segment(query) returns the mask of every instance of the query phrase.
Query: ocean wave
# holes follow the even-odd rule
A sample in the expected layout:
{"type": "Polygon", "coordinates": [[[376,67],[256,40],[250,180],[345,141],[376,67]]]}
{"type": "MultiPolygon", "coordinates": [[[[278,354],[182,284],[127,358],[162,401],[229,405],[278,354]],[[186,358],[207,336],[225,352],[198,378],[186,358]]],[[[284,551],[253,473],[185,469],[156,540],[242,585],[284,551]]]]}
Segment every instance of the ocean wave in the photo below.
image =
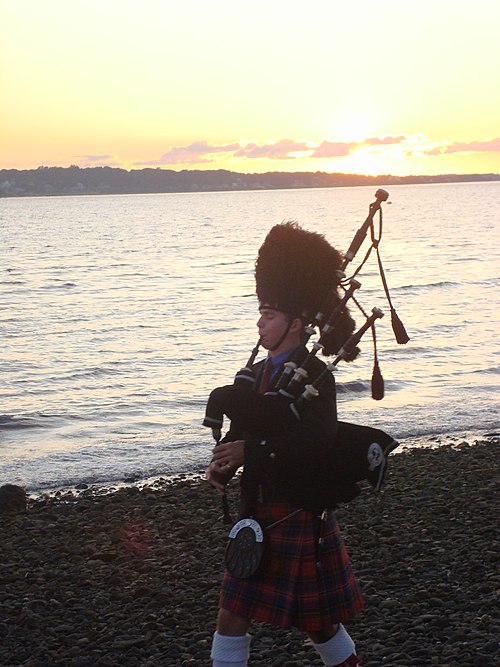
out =
{"type": "MultiPolygon", "coordinates": [[[[346,395],[371,393],[371,380],[355,380],[342,383],[336,382],[336,388],[337,394],[342,394],[346,395]]],[[[384,384],[385,390],[395,391],[401,388],[403,383],[397,381],[384,379],[384,384]]]]}
{"type": "Polygon", "coordinates": [[[24,417],[9,415],[0,415],[0,430],[5,429],[17,429],[40,428],[46,426],[43,422],[37,419],[30,417],[24,417]]]}
{"type": "Polygon", "coordinates": [[[343,394],[356,393],[360,393],[371,390],[369,381],[364,381],[359,380],[343,383],[337,383],[336,388],[338,393],[343,394]]]}
{"type": "Polygon", "coordinates": [[[500,373],[500,366],[491,366],[489,367],[477,369],[472,372],[483,374],[483,373],[488,374],[495,374],[495,375],[500,373]]]}
{"type": "MultiPolygon", "coordinates": [[[[128,362],[111,362],[108,367],[98,366],[75,371],[64,378],[69,380],[91,377],[96,377],[119,374],[123,372],[122,367],[129,366],[128,362]],[[116,367],[111,367],[111,365],[118,366],[116,367]]],[[[60,379],[56,377],[52,379],[60,379]]]]}
{"type": "Polygon", "coordinates": [[[28,459],[24,457],[10,459],[8,463],[0,462],[0,477],[23,486],[31,493],[50,493],[63,489],[80,488],[93,488],[97,491],[132,483],[148,483],[155,479],[163,479],[194,474],[198,475],[204,472],[211,447],[204,446],[200,447],[198,442],[189,439],[175,446],[163,446],[159,443],[152,443],[149,448],[142,446],[134,447],[132,442],[123,442],[117,446],[109,445],[105,448],[92,446],[70,451],[50,451],[43,453],[38,457],[28,459]]]}
{"type": "Polygon", "coordinates": [[[456,287],[461,286],[461,283],[454,281],[437,281],[439,282],[431,283],[413,284],[403,285],[397,288],[393,288],[392,292],[393,291],[410,291],[408,290],[416,291],[420,291],[428,289],[441,288],[456,287]]]}
{"type": "Polygon", "coordinates": [[[68,281],[64,281],[66,282],[60,282],[60,284],[46,285],[41,287],[41,289],[48,290],[52,290],[70,288],[75,287],[78,285],[76,283],[68,281]]]}
{"type": "Polygon", "coordinates": [[[407,291],[421,291],[429,289],[452,288],[458,287],[462,289],[465,285],[469,286],[473,285],[480,286],[496,286],[499,280],[495,277],[492,278],[462,281],[439,281],[430,283],[410,284],[402,285],[396,288],[392,288],[390,292],[407,291]]]}
{"type": "Polygon", "coordinates": [[[224,261],[217,263],[216,266],[230,266],[245,265],[246,267],[247,263],[246,260],[242,259],[235,259],[237,260],[224,261]]]}

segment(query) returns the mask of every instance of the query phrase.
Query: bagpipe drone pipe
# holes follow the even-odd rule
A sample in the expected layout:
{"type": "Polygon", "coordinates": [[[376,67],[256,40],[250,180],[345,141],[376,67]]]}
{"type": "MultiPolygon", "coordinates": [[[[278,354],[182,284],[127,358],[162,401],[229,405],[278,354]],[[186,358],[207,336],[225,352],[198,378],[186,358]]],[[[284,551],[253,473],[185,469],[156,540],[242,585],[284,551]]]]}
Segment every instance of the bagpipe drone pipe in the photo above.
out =
{"type": "MultiPolygon", "coordinates": [[[[342,360],[349,360],[364,334],[371,328],[375,350],[375,361],[372,382],[372,396],[379,401],[383,396],[383,382],[376,355],[374,322],[384,316],[378,308],[374,308],[368,317],[353,294],[361,286],[355,277],[365,263],[372,248],[376,248],[384,288],[390,304],[394,332],[399,343],[406,343],[409,339],[391,304],[378,248],[381,235],[381,204],[389,195],[383,190],[378,190],[366,220],[357,232],[343,261],[342,272],[358,251],[370,229],[372,244],[362,263],[350,278],[343,277],[341,283],[345,295],[334,307],[318,313],[304,330],[305,346],[298,351],[301,356],[290,360],[270,390],[263,394],[255,391],[256,375],[254,362],[259,350],[260,341],[255,346],[245,367],[237,373],[233,384],[214,389],[209,396],[203,425],[211,428],[217,443],[221,441],[224,415],[231,420],[231,433],[237,433],[255,445],[250,448],[259,457],[275,484],[285,486],[296,493],[298,502],[303,505],[299,489],[305,485],[299,476],[309,474],[317,496],[324,505],[332,507],[339,502],[348,502],[360,492],[357,483],[366,479],[377,492],[385,479],[388,455],[399,445],[395,439],[383,431],[370,427],[338,421],[333,428],[323,431],[316,424],[315,404],[327,379],[342,360]],[[345,340],[332,362],[321,363],[316,357],[328,344],[340,315],[351,299],[365,316],[365,323],[345,340]],[[376,211],[380,211],[380,234],[375,236],[373,221],[376,211]],[[317,329],[320,334],[309,350],[307,344],[317,329]]],[[[222,482],[226,483],[231,476],[231,472],[222,482]]]]}

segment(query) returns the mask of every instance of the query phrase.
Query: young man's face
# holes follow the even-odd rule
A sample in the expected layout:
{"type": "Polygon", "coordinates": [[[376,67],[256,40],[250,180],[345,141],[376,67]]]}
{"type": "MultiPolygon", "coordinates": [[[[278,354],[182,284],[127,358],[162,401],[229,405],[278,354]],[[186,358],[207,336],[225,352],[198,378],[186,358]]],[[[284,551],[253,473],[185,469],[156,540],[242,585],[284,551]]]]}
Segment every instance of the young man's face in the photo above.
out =
{"type": "Polygon", "coordinates": [[[287,315],[280,311],[266,308],[260,308],[260,316],[257,322],[262,347],[269,350],[274,354],[279,354],[295,347],[300,343],[300,333],[302,329],[302,323],[300,319],[296,318],[290,324],[290,319],[287,315]]]}

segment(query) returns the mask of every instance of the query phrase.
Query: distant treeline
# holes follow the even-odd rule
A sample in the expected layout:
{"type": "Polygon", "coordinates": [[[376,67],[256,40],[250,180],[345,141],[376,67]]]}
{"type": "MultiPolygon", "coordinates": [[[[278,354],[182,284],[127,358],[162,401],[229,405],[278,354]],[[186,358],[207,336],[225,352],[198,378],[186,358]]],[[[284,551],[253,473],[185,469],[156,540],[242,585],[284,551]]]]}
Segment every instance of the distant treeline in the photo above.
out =
{"type": "Polygon", "coordinates": [[[120,168],[104,167],[41,167],[30,170],[0,170],[0,197],[29,196],[121,194],[255,190],[340,187],[345,186],[407,184],[488,181],[500,180],[500,174],[483,174],[423,176],[409,176],[401,177],[389,175],[369,176],[353,174],[318,172],[270,172],[258,174],[249,174],[220,170],[185,170],[179,171],[149,168],[128,171],[120,168]]]}

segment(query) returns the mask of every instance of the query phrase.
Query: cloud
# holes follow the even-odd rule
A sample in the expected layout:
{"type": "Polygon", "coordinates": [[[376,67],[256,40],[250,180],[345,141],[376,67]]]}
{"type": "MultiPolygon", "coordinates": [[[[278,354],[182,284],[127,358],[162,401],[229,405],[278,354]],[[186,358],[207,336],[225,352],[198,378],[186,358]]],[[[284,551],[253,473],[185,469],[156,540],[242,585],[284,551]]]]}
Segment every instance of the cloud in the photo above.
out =
{"type": "Polygon", "coordinates": [[[230,153],[240,148],[239,144],[220,145],[222,146],[211,145],[205,141],[196,141],[187,146],[183,146],[173,147],[162,155],[159,159],[145,162],[136,162],[137,165],[167,165],[190,164],[207,164],[214,160],[208,156],[220,153],[230,153]]]}
{"type": "Polygon", "coordinates": [[[478,141],[466,143],[460,142],[456,142],[450,145],[440,146],[427,151],[426,152],[427,155],[437,155],[464,152],[500,152],[500,138],[496,138],[489,141],[478,141]]]}
{"type": "Polygon", "coordinates": [[[221,145],[214,145],[204,141],[198,141],[186,146],[172,147],[158,159],[145,162],[135,162],[139,166],[149,166],[191,164],[207,164],[214,161],[214,155],[224,153],[229,157],[255,159],[259,158],[278,159],[295,159],[294,153],[302,152],[309,152],[313,149],[306,143],[287,139],[276,142],[259,144],[253,142],[245,144],[237,143],[221,145]]]}
{"type": "Polygon", "coordinates": [[[314,158],[320,158],[343,157],[348,155],[360,145],[358,142],[331,142],[325,140],[315,149],[311,156],[314,158]]]}
{"type": "Polygon", "coordinates": [[[121,166],[121,162],[116,156],[108,154],[86,154],[82,155],[73,156],[84,166],[101,167],[112,167],[121,166]]]}
{"type": "Polygon", "coordinates": [[[375,137],[366,139],[362,143],[366,145],[392,145],[399,144],[407,140],[407,137],[402,135],[397,136],[387,136],[383,138],[375,137]]]}
{"type": "Polygon", "coordinates": [[[356,142],[332,142],[325,140],[316,148],[310,157],[319,158],[345,157],[349,155],[354,151],[365,146],[382,146],[399,144],[407,140],[407,137],[400,135],[399,136],[375,137],[368,138],[362,141],[356,142]]]}
{"type": "MultiPolygon", "coordinates": [[[[369,137],[361,141],[343,142],[324,140],[317,144],[289,139],[284,139],[273,142],[240,142],[228,144],[212,144],[204,140],[196,141],[188,145],[171,147],[157,159],[144,162],[135,161],[134,166],[208,165],[217,161],[217,156],[223,155],[223,160],[245,159],[278,160],[293,160],[309,158],[320,158],[325,159],[346,157],[363,148],[367,151],[390,152],[392,146],[402,146],[408,156],[421,155],[440,155],[446,153],[467,152],[500,151],[500,138],[489,141],[479,141],[468,143],[456,143],[438,146],[432,144],[429,140],[422,136],[389,135],[380,137],[369,137]]],[[[104,155],[83,156],[88,161],[101,161],[112,157],[104,155]]]]}
{"type": "Polygon", "coordinates": [[[308,151],[312,150],[306,143],[293,141],[294,140],[284,139],[277,142],[261,144],[251,143],[239,148],[235,153],[235,157],[254,158],[289,159],[294,157],[292,153],[308,151]]]}
{"type": "Polygon", "coordinates": [[[88,154],[84,155],[78,155],[74,157],[76,157],[91,162],[101,162],[106,161],[114,157],[113,155],[105,154],[88,154]]]}

